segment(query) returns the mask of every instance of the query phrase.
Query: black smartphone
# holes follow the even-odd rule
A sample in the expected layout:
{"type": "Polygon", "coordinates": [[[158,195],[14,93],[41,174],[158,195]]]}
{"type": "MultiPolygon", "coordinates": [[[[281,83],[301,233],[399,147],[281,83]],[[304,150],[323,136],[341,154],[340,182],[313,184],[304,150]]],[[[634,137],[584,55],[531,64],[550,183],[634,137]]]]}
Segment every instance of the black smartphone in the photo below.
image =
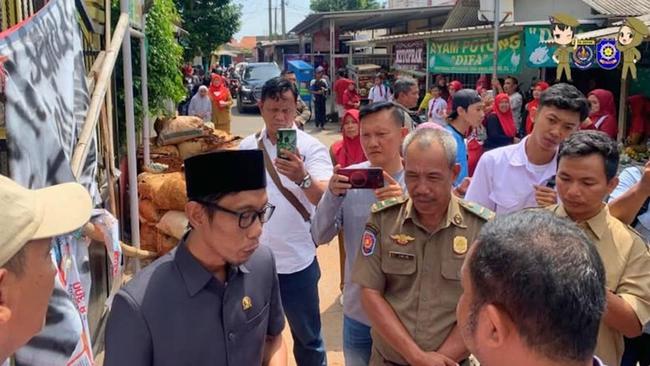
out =
{"type": "Polygon", "coordinates": [[[376,189],[384,187],[384,178],[382,169],[378,168],[365,168],[367,169],[358,168],[356,169],[342,169],[338,171],[338,174],[343,175],[349,178],[349,182],[354,189],[376,189]]]}
{"type": "Polygon", "coordinates": [[[556,176],[554,175],[548,180],[545,186],[552,189],[555,189],[556,183],[556,176]]]}
{"type": "Polygon", "coordinates": [[[288,159],[281,151],[286,150],[296,154],[297,148],[297,134],[295,129],[287,128],[282,128],[277,130],[277,155],[279,158],[288,159]]]}

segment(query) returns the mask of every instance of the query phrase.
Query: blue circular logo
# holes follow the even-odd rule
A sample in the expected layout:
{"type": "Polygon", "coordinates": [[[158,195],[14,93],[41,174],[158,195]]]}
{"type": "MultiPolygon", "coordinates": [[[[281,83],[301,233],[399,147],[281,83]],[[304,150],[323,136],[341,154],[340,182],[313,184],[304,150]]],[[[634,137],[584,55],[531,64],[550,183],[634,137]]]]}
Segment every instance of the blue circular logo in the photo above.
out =
{"type": "Polygon", "coordinates": [[[619,51],[616,46],[616,40],[612,39],[603,39],[598,42],[597,47],[597,51],[596,60],[600,67],[606,70],[612,70],[616,68],[619,64],[621,59],[621,55],[619,51]]]}
{"type": "Polygon", "coordinates": [[[573,53],[573,60],[576,67],[580,69],[588,69],[593,66],[595,60],[595,56],[594,51],[592,46],[582,45],[577,47],[573,53]]]}

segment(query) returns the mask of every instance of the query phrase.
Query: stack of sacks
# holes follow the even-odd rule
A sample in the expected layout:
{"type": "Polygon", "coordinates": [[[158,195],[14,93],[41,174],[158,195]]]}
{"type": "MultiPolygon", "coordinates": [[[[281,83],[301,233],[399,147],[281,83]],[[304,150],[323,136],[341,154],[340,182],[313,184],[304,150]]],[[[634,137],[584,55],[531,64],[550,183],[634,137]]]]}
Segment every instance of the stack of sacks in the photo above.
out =
{"type": "Polygon", "coordinates": [[[184,206],[187,201],[184,174],[180,172],[157,174],[144,172],[138,176],[138,187],[140,199],[139,204],[141,239],[141,248],[162,255],[174,248],[182,237],[188,225],[188,221],[184,212],[184,206]]]}
{"type": "MultiPolygon", "coordinates": [[[[182,166],[184,160],[192,156],[214,151],[226,149],[237,149],[240,139],[225,132],[207,127],[200,118],[189,116],[178,116],[171,119],[158,119],[153,126],[159,136],[151,141],[156,143],[151,145],[150,154],[151,162],[163,164],[167,167],[163,173],[155,173],[147,167],[141,167],[145,172],[138,175],[139,207],[141,234],[141,248],[162,255],[175,247],[187,229],[188,221],[184,212],[184,206],[187,201],[185,181],[182,166]]],[[[140,163],[142,158],[142,149],[140,149],[140,163]]]]}
{"type": "MultiPolygon", "coordinates": [[[[170,119],[159,119],[154,123],[154,128],[158,136],[151,141],[150,156],[152,162],[167,165],[166,173],[181,171],[183,160],[195,155],[213,151],[228,149],[236,149],[241,138],[220,130],[216,130],[205,125],[200,118],[191,116],[177,116],[170,119]]],[[[139,150],[139,160],[142,165],[143,150],[141,146],[139,150]]],[[[144,166],[141,170],[147,170],[144,166]]]]}

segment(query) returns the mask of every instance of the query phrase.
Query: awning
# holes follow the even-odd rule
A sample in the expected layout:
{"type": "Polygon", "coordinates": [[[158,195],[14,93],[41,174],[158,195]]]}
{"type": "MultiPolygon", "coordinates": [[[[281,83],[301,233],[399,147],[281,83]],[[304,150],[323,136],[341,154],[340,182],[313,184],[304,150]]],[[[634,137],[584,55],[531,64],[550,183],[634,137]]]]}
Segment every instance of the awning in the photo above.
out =
{"type": "MultiPolygon", "coordinates": [[[[610,38],[618,33],[618,32],[622,23],[621,21],[613,23],[611,27],[604,28],[582,33],[576,35],[576,39],[595,39],[610,38]]],[[[648,26],[650,27],[650,13],[645,15],[638,17],[637,18],[642,21],[648,26]]]]}
{"type": "Polygon", "coordinates": [[[582,0],[582,1],[601,14],[613,16],[637,16],[650,13],[650,1],[646,0],[582,0]]]}
{"type": "Polygon", "coordinates": [[[329,20],[334,20],[338,31],[342,33],[352,31],[368,30],[389,28],[399,24],[404,24],[411,20],[436,18],[440,26],[444,23],[453,7],[451,6],[431,6],[429,7],[406,8],[348,11],[315,13],[309,15],[301,22],[289,31],[298,34],[313,33],[329,25],[329,20]]]}
{"type": "MultiPolygon", "coordinates": [[[[399,42],[403,42],[416,40],[437,39],[446,40],[485,36],[493,31],[493,25],[481,25],[479,26],[466,27],[450,29],[442,29],[422,32],[385,36],[367,40],[348,41],[347,45],[354,47],[361,47],[369,45],[382,45],[399,42]]],[[[501,36],[509,35],[523,31],[523,26],[517,25],[506,25],[499,28],[501,36]]]]}

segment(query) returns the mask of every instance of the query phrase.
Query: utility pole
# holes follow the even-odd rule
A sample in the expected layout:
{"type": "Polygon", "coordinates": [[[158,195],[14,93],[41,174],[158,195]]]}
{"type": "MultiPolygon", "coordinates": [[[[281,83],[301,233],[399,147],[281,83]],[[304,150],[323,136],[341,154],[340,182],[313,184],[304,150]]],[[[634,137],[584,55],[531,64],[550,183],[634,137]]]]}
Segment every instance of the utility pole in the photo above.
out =
{"type": "Polygon", "coordinates": [[[274,34],[277,36],[279,34],[278,29],[278,6],[274,7],[274,34]]]}
{"type": "Polygon", "coordinates": [[[285,12],[285,0],[280,0],[281,2],[281,16],[282,34],[284,40],[286,37],[286,31],[285,12]]]}
{"type": "Polygon", "coordinates": [[[272,0],[268,0],[268,12],[269,30],[269,40],[272,40],[273,31],[272,24],[272,0]]]}
{"type": "Polygon", "coordinates": [[[494,49],[493,54],[493,72],[492,76],[493,80],[497,78],[498,70],[498,56],[499,52],[498,47],[499,36],[500,18],[500,0],[494,0],[494,36],[493,45],[494,49]]]}

